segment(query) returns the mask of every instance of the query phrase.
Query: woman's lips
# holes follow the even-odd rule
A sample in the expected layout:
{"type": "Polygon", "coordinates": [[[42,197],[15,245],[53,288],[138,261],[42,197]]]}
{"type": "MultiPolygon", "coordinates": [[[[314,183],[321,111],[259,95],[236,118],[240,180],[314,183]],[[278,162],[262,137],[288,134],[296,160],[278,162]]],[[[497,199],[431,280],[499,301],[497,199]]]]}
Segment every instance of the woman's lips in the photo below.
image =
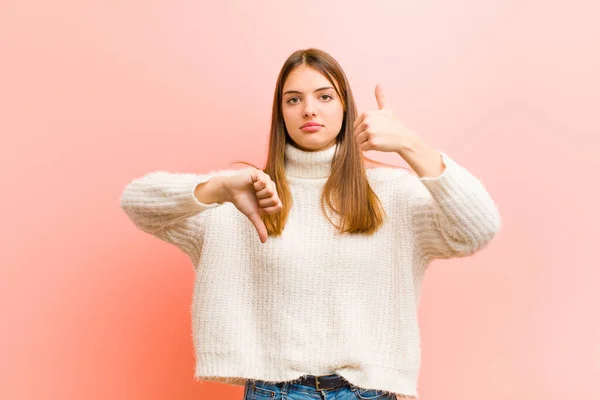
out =
{"type": "Polygon", "coordinates": [[[300,129],[303,131],[306,132],[316,132],[322,128],[322,126],[320,125],[308,125],[310,126],[306,126],[300,129]]]}

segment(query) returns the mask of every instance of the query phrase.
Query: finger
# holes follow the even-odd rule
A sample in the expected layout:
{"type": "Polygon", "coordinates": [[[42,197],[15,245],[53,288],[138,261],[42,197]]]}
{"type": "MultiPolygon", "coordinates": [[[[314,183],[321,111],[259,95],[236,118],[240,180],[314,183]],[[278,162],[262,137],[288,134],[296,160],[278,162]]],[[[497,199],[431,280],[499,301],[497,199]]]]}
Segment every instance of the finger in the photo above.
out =
{"type": "Polygon", "coordinates": [[[277,189],[275,183],[265,174],[268,180],[266,183],[265,187],[257,191],[256,192],[257,198],[261,199],[264,198],[272,196],[277,193],[277,189]]]}
{"type": "Polygon", "coordinates": [[[375,95],[377,102],[379,111],[387,108],[387,103],[384,95],[382,86],[378,83],[375,88],[375,95]]]}
{"type": "Polygon", "coordinates": [[[270,197],[274,195],[274,191],[268,187],[266,187],[256,192],[256,195],[257,199],[264,199],[270,197]]]}
{"type": "Polygon", "coordinates": [[[276,213],[281,211],[283,207],[282,206],[280,202],[278,205],[274,206],[268,207],[261,209],[263,213],[270,214],[276,213]]]}
{"type": "Polygon", "coordinates": [[[367,130],[368,126],[365,122],[363,122],[356,128],[354,133],[356,137],[362,133],[367,130]]]}
{"type": "Polygon", "coordinates": [[[364,132],[362,133],[356,137],[357,144],[361,145],[368,141],[369,137],[367,132],[364,132]]]}
{"type": "Polygon", "coordinates": [[[258,201],[259,205],[261,208],[265,208],[277,205],[278,203],[279,205],[279,199],[273,196],[270,196],[272,197],[262,199],[258,201]]]}
{"type": "Polygon", "coordinates": [[[371,142],[367,140],[363,142],[359,146],[362,152],[363,151],[369,151],[374,149],[374,148],[371,142]]]}
{"type": "Polygon", "coordinates": [[[353,125],[354,129],[362,123],[364,119],[365,115],[365,113],[362,113],[355,121],[353,125]]]}
{"type": "Polygon", "coordinates": [[[250,176],[251,176],[251,180],[253,184],[259,179],[259,177],[258,172],[260,171],[255,168],[252,168],[252,172],[250,176]]]}
{"type": "Polygon", "coordinates": [[[267,187],[269,179],[267,175],[262,171],[258,171],[257,174],[257,178],[254,183],[254,187],[255,191],[259,191],[267,187]]]}
{"type": "Polygon", "coordinates": [[[268,233],[266,227],[259,214],[250,214],[248,217],[251,222],[255,227],[260,239],[261,243],[265,243],[266,242],[268,237],[268,233]]]}

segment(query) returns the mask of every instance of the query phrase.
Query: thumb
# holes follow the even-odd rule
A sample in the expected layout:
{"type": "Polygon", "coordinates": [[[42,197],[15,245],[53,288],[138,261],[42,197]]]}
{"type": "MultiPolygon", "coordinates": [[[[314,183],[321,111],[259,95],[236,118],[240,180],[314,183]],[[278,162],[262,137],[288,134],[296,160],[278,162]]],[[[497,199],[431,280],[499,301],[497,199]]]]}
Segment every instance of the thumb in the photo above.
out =
{"type": "Polygon", "coordinates": [[[268,233],[266,227],[259,214],[254,213],[249,215],[248,216],[248,217],[251,222],[255,227],[260,239],[261,243],[265,243],[266,242],[268,237],[268,233]]]}
{"type": "Polygon", "coordinates": [[[377,102],[379,111],[387,108],[387,102],[386,102],[382,87],[380,84],[377,84],[375,88],[375,95],[377,102]]]}

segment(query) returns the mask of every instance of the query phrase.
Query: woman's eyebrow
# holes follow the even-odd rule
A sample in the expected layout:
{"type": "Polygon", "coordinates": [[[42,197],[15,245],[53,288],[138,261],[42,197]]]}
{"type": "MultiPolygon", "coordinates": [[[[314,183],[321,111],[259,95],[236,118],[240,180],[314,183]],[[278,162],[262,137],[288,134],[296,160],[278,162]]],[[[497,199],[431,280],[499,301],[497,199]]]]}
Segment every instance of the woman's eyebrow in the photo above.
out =
{"type": "MultiPolygon", "coordinates": [[[[282,94],[285,95],[291,93],[303,94],[302,93],[302,92],[295,90],[289,90],[282,94]]],[[[334,89],[333,87],[329,86],[328,87],[324,87],[316,89],[316,90],[313,91],[316,92],[327,89],[334,89]]]]}

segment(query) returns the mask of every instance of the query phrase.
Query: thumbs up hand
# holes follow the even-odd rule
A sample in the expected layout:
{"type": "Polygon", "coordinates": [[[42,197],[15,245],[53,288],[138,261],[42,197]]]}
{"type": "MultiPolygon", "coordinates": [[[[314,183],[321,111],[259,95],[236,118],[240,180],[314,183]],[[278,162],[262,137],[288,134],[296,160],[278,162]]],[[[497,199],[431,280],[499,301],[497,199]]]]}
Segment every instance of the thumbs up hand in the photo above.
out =
{"type": "Polygon", "coordinates": [[[377,84],[375,88],[375,95],[378,106],[378,110],[368,111],[361,114],[354,123],[354,135],[362,151],[376,150],[386,152],[399,152],[406,147],[409,142],[419,138],[417,134],[404,126],[399,119],[394,116],[389,105],[386,100],[381,85],[377,84]]]}

